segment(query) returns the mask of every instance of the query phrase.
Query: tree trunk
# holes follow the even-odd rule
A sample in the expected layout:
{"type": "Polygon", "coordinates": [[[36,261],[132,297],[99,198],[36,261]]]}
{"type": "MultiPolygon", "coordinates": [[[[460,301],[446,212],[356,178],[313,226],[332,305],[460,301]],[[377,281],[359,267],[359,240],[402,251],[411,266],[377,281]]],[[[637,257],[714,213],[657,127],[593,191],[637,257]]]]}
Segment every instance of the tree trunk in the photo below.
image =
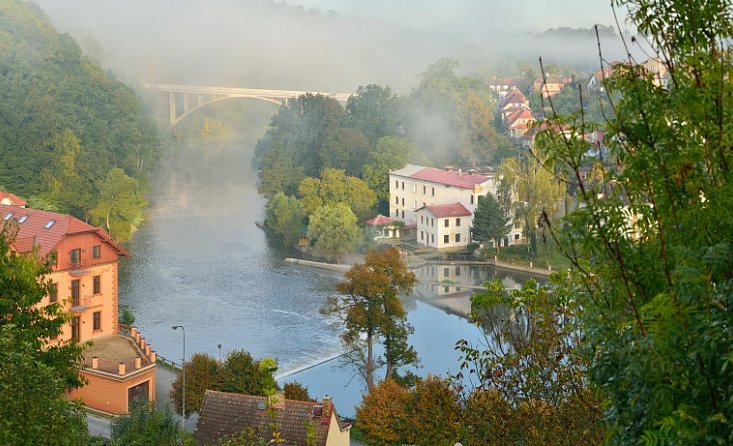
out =
{"type": "MultiPolygon", "coordinates": [[[[385,379],[389,379],[392,374],[393,364],[389,352],[385,351],[386,363],[386,370],[385,379]]],[[[385,345],[390,345],[389,342],[389,337],[388,335],[385,341],[385,345]]]]}
{"type": "Polygon", "coordinates": [[[368,388],[368,391],[370,394],[374,386],[373,375],[374,371],[373,352],[373,335],[371,330],[368,330],[367,335],[367,357],[365,374],[368,388]]]}

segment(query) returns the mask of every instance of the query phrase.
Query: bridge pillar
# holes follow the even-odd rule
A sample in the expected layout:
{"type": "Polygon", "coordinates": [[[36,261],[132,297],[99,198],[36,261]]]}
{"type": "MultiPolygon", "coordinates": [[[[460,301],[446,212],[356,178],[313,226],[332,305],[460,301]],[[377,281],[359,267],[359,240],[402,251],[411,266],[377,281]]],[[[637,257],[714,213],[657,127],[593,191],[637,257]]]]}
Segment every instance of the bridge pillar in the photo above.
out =
{"type": "Polygon", "coordinates": [[[184,113],[188,111],[189,109],[189,97],[188,93],[184,93],[183,95],[184,103],[183,107],[184,113]]]}
{"type": "Polygon", "coordinates": [[[176,121],[176,112],[177,114],[176,105],[176,99],[175,94],[172,90],[169,93],[169,119],[171,127],[173,127],[173,126],[176,121]]]}

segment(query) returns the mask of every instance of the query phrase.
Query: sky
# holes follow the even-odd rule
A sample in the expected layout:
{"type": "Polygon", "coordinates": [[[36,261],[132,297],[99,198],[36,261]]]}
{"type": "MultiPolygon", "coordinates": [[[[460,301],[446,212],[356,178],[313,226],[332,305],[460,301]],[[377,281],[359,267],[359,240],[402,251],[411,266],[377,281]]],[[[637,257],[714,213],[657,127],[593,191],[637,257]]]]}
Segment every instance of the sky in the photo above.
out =
{"type": "MultiPolygon", "coordinates": [[[[70,32],[80,43],[83,50],[127,82],[185,83],[352,93],[359,86],[373,83],[388,85],[398,93],[407,93],[419,83],[420,73],[443,56],[459,62],[459,74],[484,77],[520,62],[536,64],[539,56],[549,63],[567,64],[592,71],[597,69],[598,61],[595,41],[573,42],[555,42],[537,36],[548,28],[567,27],[589,28],[596,23],[611,25],[613,20],[608,0],[556,0],[552,2],[535,0],[448,0],[307,0],[284,2],[256,0],[36,0],[61,32],[70,32]]],[[[607,43],[610,57],[617,57],[617,42],[607,43]]]]}

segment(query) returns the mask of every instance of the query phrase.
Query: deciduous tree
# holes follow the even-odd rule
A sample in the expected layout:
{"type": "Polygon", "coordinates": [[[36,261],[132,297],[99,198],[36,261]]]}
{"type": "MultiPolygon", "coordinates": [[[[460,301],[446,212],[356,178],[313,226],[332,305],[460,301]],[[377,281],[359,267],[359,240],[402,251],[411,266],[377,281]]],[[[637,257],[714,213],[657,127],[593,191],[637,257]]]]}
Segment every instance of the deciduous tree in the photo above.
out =
{"type": "Polygon", "coordinates": [[[142,221],[143,210],[147,205],[147,200],[135,178],[128,176],[120,167],[110,170],[105,180],[99,182],[97,186],[100,192],[99,200],[95,208],[91,210],[91,215],[99,222],[104,224],[109,234],[117,240],[128,240],[134,227],[142,221]]]}
{"type": "Polygon", "coordinates": [[[363,237],[362,231],[357,224],[357,218],[347,204],[340,203],[333,205],[324,205],[315,210],[309,221],[308,230],[308,236],[315,240],[313,248],[316,255],[338,261],[343,255],[354,251],[358,243],[363,237]]]}
{"type": "Polygon", "coordinates": [[[284,195],[282,192],[279,192],[269,199],[266,208],[266,213],[265,226],[277,236],[281,238],[285,246],[292,246],[296,240],[305,230],[305,213],[302,205],[297,198],[284,195]]]}

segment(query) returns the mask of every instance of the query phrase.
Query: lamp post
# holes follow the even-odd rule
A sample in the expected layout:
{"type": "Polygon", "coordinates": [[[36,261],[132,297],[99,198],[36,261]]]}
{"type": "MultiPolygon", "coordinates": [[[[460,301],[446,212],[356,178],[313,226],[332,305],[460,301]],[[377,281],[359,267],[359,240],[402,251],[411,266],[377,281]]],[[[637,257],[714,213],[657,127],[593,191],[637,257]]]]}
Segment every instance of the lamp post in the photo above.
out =
{"type": "Polygon", "coordinates": [[[185,402],[186,394],[186,380],[185,363],[186,359],[185,348],[185,328],[181,325],[172,326],[173,331],[181,327],[183,334],[183,349],[182,368],[183,374],[182,379],[183,383],[182,398],[182,410],[181,429],[185,431],[185,408],[186,400],[185,402]]]}

